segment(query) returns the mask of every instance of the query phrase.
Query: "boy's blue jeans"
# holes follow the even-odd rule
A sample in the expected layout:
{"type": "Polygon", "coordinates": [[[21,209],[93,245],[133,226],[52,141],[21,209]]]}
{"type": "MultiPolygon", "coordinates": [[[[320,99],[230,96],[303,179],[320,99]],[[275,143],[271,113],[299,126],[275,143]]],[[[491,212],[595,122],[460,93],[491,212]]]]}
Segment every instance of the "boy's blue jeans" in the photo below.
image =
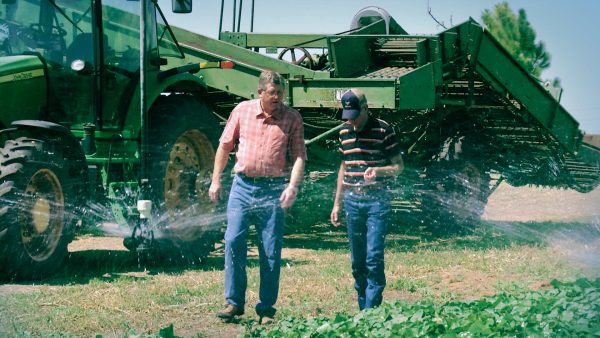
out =
{"type": "Polygon", "coordinates": [[[355,288],[358,294],[359,309],[371,308],[379,306],[383,298],[382,294],[386,284],[384,269],[384,252],[387,223],[390,212],[390,195],[385,189],[371,191],[367,194],[357,194],[350,191],[344,191],[344,206],[346,217],[348,235],[351,251],[352,271],[355,281],[355,288]]]}

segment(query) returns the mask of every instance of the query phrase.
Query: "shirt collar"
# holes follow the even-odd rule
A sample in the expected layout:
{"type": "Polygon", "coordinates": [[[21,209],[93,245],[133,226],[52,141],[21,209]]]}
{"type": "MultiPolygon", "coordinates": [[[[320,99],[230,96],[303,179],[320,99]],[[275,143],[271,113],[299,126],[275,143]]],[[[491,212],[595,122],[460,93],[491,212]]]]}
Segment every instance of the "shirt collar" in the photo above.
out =
{"type": "MultiPolygon", "coordinates": [[[[261,103],[259,98],[258,101],[258,106],[259,108],[256,114],[257,117],[260,117],[261,115],[266,117],[268,115],[264,111],[261,103]]],[[[280,108],[272,113],[270,116],[275,119],[280,119],[282,115],[282,108],[280,108]]]]}
{"type": "Polygon", "coordinates": [[[367,114],[367,119],[361,131],[355,131],[353,127],[352,126],[348,124],[349,131],[358,134],[363,134],[367,132],[371,129],[372,129],[375,121],[375,117],[374,119],[370,114],[368,116],[367,114]]]}

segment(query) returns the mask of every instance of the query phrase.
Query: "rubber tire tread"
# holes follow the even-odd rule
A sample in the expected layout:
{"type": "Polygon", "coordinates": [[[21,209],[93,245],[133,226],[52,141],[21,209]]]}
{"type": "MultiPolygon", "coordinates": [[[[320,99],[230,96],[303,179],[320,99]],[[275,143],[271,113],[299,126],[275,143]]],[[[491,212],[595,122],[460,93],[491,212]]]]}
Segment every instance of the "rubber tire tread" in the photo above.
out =
{"type": "Polygon", "coordinates": [[[35,280],[46,277],[56,272],[68,252],[67,247],[74,237],[73,226],[75,212],[71,207],[78,207],[78,190],[82,189],[81,184],[68,173],[72,172],[68,159],[64,158],[60,147],[51,147],[48,142],[38,139],[22,137],[14,140],[8,140],[0,151],[0,199],[5,206],[0,209],[0,229],[7,229],[7,233],[1,244],[4,252],[0,267],[0,279],[21,280],[35,280]],[[65,205],[65,222],[62,233],[53,253],[45,261],[36,261],[29,256],[20,240],[20,228],[11,222],[16,221],[19,208],[23,201],[20,193],[25,190],[32,175],[40,169],[47,169],[51,171],[58,177],[63,193],[65,205]]]}

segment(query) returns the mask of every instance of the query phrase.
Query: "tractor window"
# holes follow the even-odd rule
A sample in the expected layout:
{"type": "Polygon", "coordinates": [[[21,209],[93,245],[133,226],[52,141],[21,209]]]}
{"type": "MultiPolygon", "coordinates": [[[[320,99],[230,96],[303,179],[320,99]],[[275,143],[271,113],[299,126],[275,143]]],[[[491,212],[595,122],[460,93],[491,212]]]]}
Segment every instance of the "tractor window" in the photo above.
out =
{"type": "Polygon", "coordinates": [[[124,117],[130,102],[134,96],[139,80],[140,55],[139,30],[140,19],[139,14],[140,2],[116,0],[103,0],[102,14],[103,32],[111,49],[111,53],[105,53],[104,62],[102,97],[103,106],[102,117],[103,129],[109,129],[118,128],[124,117]]]}
{"type": "Polygon", "coordinates": [[[110,67],[126,73],[135,73],[139,68],[139,2],[135,2],[118,0],[109,0],[103,2],[103,21],[103,31],[106,36],[112,51],[105,58],[104,63],[110,67]]]}
{"type": "MultiPolygon", "coordinates": [[[[91,23],[89,11],[91,1],[76,1],[58,0],[54,1],[44,0],[18,0],[13,3],[0,5],[0,55],[16,55],[37,53],[45,59],[50,66],[59,67],[64,66],[68,48],[78,34],[91,32],[91,23]]],[[[92,50],[91,41],[89,45],[79,47],[92,50]]]]}
{"type": "Polygon", "coordinates": [[[159,52],[161,56],[171,56],[180,58],[184,57],[183,53],[180,48],[166,20],[159,7],[156,7],[157,13],[156,15],[157,19],[157,28],[158,40],[159,52]]]}

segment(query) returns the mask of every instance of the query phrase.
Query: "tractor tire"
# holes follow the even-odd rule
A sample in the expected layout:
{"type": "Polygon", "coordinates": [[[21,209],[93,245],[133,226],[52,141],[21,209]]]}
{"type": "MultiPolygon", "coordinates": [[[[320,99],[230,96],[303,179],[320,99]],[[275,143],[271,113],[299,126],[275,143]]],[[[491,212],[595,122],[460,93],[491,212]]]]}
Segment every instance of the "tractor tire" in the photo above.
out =
{"type": "Polygon", "coordinates": [[[162,97],[153,106],[150,112],[150,123],[149,176],[155,213],[152,220],[158,229],[154,234],[159,252],[159,258],[177,264],[195,264],[200,262],[213,250],[216,241],[222,239],[222,220],[215,220],[214,205],[209,199],[208,190],[210,186],[216,148],[220,131],[219,125],[210,108],[190,95],[171,95],[162,97]]]}
{"type": "Polygon", "coordinates": [[[22,137],[14,140],[8,140],[0,151],[0,199],[2,203],[0,210],[0,231],[5,231],[0,244],[4,253],[0,259],[0,278],[14,280],[33,280],[45,277],[55,272],[68,252],[67,247],[73,238],[73,227],[76,213],[75,209],[79,207],[82,185],[82,180],[73,170],[72,166],[74,162],[65,157],[64,147],[52,141],[22,137]]]}

